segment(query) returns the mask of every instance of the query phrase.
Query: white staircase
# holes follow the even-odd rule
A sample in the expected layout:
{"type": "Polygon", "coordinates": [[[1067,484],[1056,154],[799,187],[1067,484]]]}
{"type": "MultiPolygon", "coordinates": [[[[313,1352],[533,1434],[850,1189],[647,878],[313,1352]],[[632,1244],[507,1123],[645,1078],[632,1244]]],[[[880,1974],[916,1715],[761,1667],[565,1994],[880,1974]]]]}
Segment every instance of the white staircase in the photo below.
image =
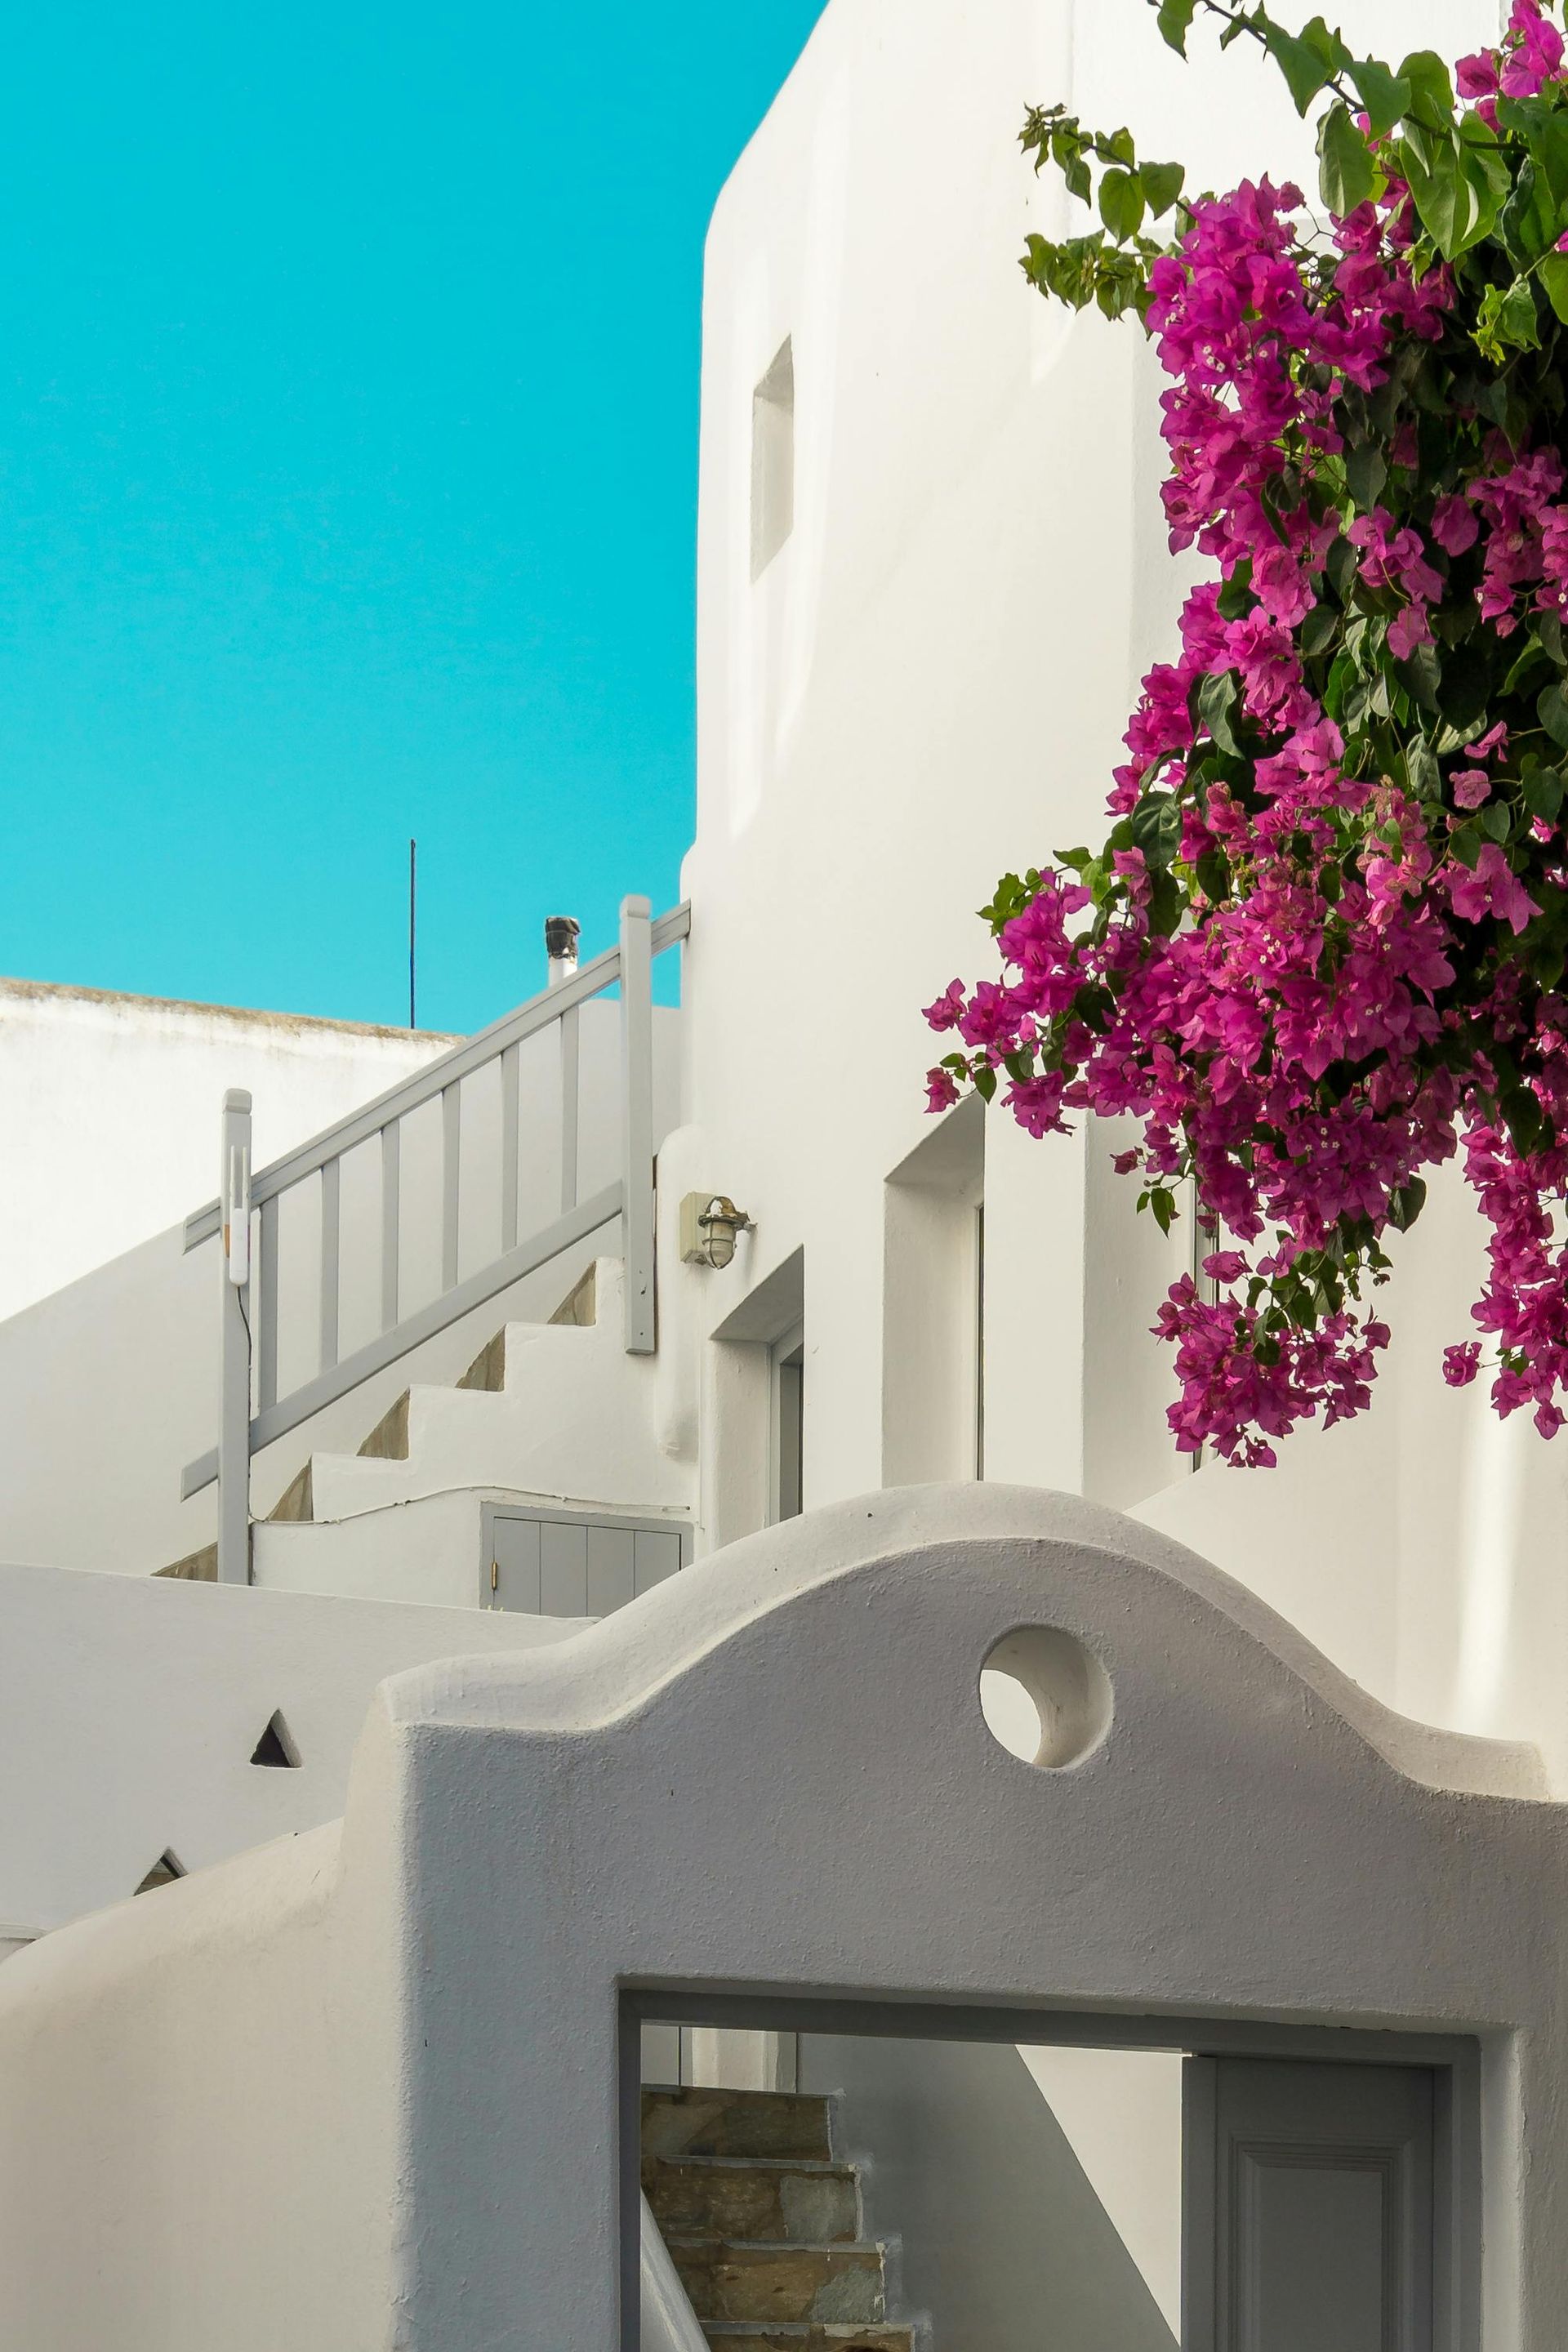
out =
{"type": "MultiPolygon", "coordinates": [[[[454,1387],[414,1384],[398,1398],[353,1454],[314,1453],[252,1538],[253,1581],[268,1588],[453,1605],[514,1606],[569,1616],[602,1615],[679,1565],[692,1500],[692,1468],[663,1453],[654,1436],[653,1361],[626,1355],[622,1343],[622,1262],[600,1259],[550,1324],[507,1323],[454,1387]],[[505,1521],[515,1550],[520,1520],[544,1529],[544,1581],[525,1589],[497,1574],[487,1591],[486,1562],[500,1556],[496,1521],[505,1521]],[[552,1530],[584,1530],[555,1544],[560,1568],[552,1584],[550,1570],[552,1530]]],[[[213,1573],[216,1559],[204,1556],[184,1572],[213,1573]]]]}

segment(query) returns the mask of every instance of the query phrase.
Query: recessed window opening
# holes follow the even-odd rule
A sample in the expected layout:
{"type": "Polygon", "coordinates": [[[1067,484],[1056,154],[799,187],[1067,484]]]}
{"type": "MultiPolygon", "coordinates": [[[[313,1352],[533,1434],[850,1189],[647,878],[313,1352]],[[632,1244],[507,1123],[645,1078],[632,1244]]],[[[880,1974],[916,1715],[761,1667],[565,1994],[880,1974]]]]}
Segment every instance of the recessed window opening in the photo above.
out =
{"type": "Polygon", "coordinates": [[[278,1711],[273,1714],[258,1739],[250,1758],[251,1765],[274,1769],[299,1769],[301,1761],[299,1751],[281,1713],[278,1711]]]}
{"type": "Polygon", "coordinates": [[[887,1178],[884,1204],[882,1393],[882,1477],[887,1486],[976,1478],[984,1475],[984,1106],[973,1097],[929,1130],[887,1178]]]}
{"type": "Polygon", "coordinates": [[[752,394],[752,415],[751,528],[751,576],[756,582],[789,537],[793,529],[795,484],[795,380],[792,342],[787,336],[752,394]]]}
{"type": "Polygon", "coordinates": [[[776,1342],[771,1351],[770,1372],[771,1468],[770,1475],[770,1521],[775,1524],[800,1515],[804,1507],[804,1329],[797,1326],[776,1342]]]}

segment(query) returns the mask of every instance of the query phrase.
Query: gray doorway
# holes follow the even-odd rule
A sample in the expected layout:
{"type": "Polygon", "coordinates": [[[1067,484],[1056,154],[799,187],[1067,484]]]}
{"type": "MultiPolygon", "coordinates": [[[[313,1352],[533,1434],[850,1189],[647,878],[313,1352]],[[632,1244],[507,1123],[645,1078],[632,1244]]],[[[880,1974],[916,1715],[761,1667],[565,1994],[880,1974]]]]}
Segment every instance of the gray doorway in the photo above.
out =
{"type": "Polygon", "coordinates": [[[1431,2068],[1233,2058],[1191,2058],[1185,2068],[1184,2108],[1184,2352],[1433,2352],[1436,2078],[1431,2068]]]}
{"type": "MultiPolygon", "coordinates": [[[[641,2021],[780,2032],[887,2037],[905,2042],[1023,2043],[1089,2051],[1165,2050],[1184,2055],[1181,2207],[1183,2250],[1182,2352],[1479,2352],[1479,2329],[1480,2072],[1479,2043],[1467,2035],[1253,2021],[745,1992],[667,1984],[622,1993],[622,2250],[636,2256],[637,2130],[641,2021]]],[[[638,2352],[634,2314],[623,2332],[623,2352],[638,2352]]]]}

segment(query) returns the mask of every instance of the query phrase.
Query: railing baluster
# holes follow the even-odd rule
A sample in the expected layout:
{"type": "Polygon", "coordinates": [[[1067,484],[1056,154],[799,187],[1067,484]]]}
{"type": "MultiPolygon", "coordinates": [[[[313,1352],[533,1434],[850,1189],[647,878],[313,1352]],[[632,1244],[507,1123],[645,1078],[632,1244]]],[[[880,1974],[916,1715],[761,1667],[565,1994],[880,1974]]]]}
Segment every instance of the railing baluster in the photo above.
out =
{"type": "Polygon", "coordinates": [[[514,1044],[505,1048],[500,1057],[501,1114],[500,1246],[503,1254],[516,1246],[518,1235],[520,1166],[519,1138],[521,1045],[514,1044]]]}
{"type": "Polygon", "coordinates": [[[250,1576],[249,1491],[251,1397],[251,1348],[245,1298],[249,1275],[250,1163],[252,1144],[251,1096],[235,1088],[224,1096],[220,1202],[222,1244],[219,1255],[222,1308],[219,1409],[217,1574],[219,1582],[248,1584],[250,1576]]]}
{"type": "Polygon", "coordinates": [[[258,1303],[254,1347],[257,1362],[258,1408],[263,1412],[277,1402],[278,1389],[279,1209],[279,1199],[275,1196],[262,1202],[259,1213],[258,1303]]]}
{"type": "Polygon", "coordinates": [[[578,1008],[574,1006],[564,1012],[559,1025],[562,1087],[561,1103],[561,1208],[563,1213],[577,1205],[578,1191],[580,1049],[578,1008]]]}
{"type": "Polygon", "coordinates": [[[339,1348],[341,1159],[327,1160],[321,1171],[321,1260],[320,1366],[324,1371],[337,1365],[339,1348]]]}
{"type": "Polygon", "coordinates": [[[654,1184],[652,1124],[651,906],[645,897],[629,897],[622,901],[620,919],[622,1108],[625,1261],[625,1349],[631,1353],[652,1354],[656,1347],[654,1270],[654,1184]]]}
{"type": "Polygon", "coordinates": [[[381,1317],[383,1331],[394,1329],[398,1318],[400,1270],[400,1122],[394,1118],[382,1130],[382,1239],[381,1317]]]}
{"type": "Polygon", "coordinates": [[[458,1276],[458,1242],[461,1110],[460,1081],[442,1088],[443,1141],[442,1162],[442,1286],[444,1291],[456,1287],[458,1276]]]}

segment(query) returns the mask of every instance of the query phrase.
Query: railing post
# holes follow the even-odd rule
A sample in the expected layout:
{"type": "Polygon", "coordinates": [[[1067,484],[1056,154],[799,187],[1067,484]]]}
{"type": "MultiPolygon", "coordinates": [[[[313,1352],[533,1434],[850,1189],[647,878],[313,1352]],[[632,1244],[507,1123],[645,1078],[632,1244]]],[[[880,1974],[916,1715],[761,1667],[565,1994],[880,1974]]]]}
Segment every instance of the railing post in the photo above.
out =
{"type": "Polygon", "coordinates": [[[219,1582],[248,1584],[250,1577],[249,1470],[250,1466],[251,1351],[246,1309],[250,1267],[251,1095],[237,1088],[226,1094],[223,1106],[220,1185],[220,1241],[221,1325],[217,1572],[219,1582]]]}
{"type": "Polygon", "coordinates": [[[631,1354],[651,1354],[656,1349],[655,1249],[652,1080],[651,904],[645,897],[629,897],[622,901],[620,914],[622,1110],[625,1263],[625,1349],[631,1354]]]}

